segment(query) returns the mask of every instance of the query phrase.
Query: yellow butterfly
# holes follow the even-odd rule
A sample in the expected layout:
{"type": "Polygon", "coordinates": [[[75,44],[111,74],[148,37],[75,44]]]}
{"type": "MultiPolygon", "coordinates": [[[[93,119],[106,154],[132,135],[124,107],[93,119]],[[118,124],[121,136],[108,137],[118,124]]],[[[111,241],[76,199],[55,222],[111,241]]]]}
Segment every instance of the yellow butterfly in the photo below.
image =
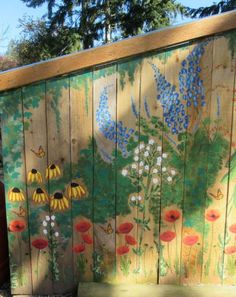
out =
{"type": "Polygon", "coordinates": [[[105,229],[103,226],[100,226],[101,229],[107,234],[112,234],[114,231],[110,223],[109,223],[105,229]]]}
{"type": "Polygon", "coordinates": [[[210,193],[208,194],[211,196],[215,199],[218,200],[220,200],[224,198],[224,196],[220,189],[218,189],[216,194],[210,193]]]}
{"type": "Polygon", "coordinates": [[[25,217],[27,213],[26,209],[25,209],[21,206],[20,206],[18,211],[14,210],[11,211],[19,217],[25,217]]]}
{"type": "Polygon", "coordinates": [[[38,149],[38,151],[36,151],[32,149],[31,150],[38,158],[42,158],[45,157],[46,154],[42,146],[40,145],[38,149]]]}

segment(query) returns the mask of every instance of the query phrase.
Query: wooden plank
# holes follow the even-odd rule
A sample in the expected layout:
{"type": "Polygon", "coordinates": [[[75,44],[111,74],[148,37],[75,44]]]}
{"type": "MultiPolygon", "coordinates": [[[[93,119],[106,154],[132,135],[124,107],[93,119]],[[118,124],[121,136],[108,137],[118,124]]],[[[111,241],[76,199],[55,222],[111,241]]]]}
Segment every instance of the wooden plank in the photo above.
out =
{"type": "Polygon", "coordinates": [[[73,239],[74,265],[74,280],[76,285],[80,281],[93,281],[93,225],[92,221],[93,217],[93,149],[92,136],[93,110],[92,87],[92,72],[86,72],[70,76],[70,93],[71,115],[70,128],[71,126],[71,151],[72,173],[72,183],[67,190],[74,187],[75,194],[72,198],[73,239]],[[88,228],[82,229],[87,224],[88,228]]]}
{"type": "Polygon", "coordinates": [[[52,279],[50,268],[50,263],[51,251],[50,249],[51,243],[48,236],[52,230],[49,222],[46,218],[50,215],[49,210],[48,188],[47,185],[48,182],[45,176],[47,165],[47,140],[46,115],[45,92],[45,83],[39,84],[23,88],[22,94],[23,98],[24,133],[25,145],[25,156],[27,179],[27,189],[29,216],[30,244],[31,244],[31,259],[33,294],[53,294],[52,279]],[[46,229],[47,234],[44,233],[46,229]],[[44,285],[42,287],[42,281],[44,285]]]}
{"type": "Polygon", "coordinates": [[[68,291],[71,291],[74,285],[73,268],[72,237],[71,202],[69,201],[66,189],[71,180],[71,167],[70,128],[70,111],[69,88],[69,78],[64,78],[48,81],[47,80],[46,87],[47,111],[48,155],[48,162],[47,175],[49,187],[51,218],[54,224],[54,230],[50,234],[50,240],[52,243],[52,250],[51,265],[53,280],[53,285],[54,293],[62,294],[68,291]]]}
{"type": "Polygon", "coordinates": [[[95,281],[109,282],[114,281],[116,268],[115,262],[116,258],[115,251],[115,212],[116,190],[115,180],[116,180],[115,172],[116,156],[116,66],[112,65],[104,68],[94,70],[93,77],[93,123],[94,151],[94,180],[93,184],[94,190],[94,214],[93,218],[94,222],[94,277],[95,281]]]}
{"type": "Polygon", "coordinates": [[[186,66],[182,69],[186,69],[184,93],[183,94],[186,98],[187,113],[189,118],[189,123],[187,129],[187,134],[185,154],[184,183],[183,227],[182,235],[181,272],[181,282],[185,284],[198,284],[201,282],[203,241],[204,227],[204,213],[207,184],[207,170],[209,135],[209,114],[211,99],[211,82],[212,60],[212,44],[205,39],[201,42],[192,45],[189,49],[189,54],[186,60],[186,66]]]}
{"type": "Polygon", "coordinates": [[[24,148],[24,133],[22,107],[22,101],[21,90],[17,90],[10,93],[5,97],[1,97],[0,102],[4,104],[1,113],[2,136],[3,152],[4,179],[7,215],[9,254],[11,278],[11,294],[32,294],[31,265],[29,238],[28,215],[26,188],[25,161],[24,148]]]}
{"type": "Polygon", "coordinates": [[[161,155],[162,145],[162,129],[163,113],[160,101],[157,99],[160,93],[160,89],[157,83],[157,70],[163,73],[164,65],[163,53],[148,56],[142,61],[141,76],[140,113],[140,149],[139,156],[140,160],[139,167],[140,175],[139,179],[140,193],[142,200],[143,210],[137,214],[140,221],[138,232],[139,247],[141,254],[138,258],[138,263],[140,272],[137,276],[137,283],[151,283],[156,284],[159,278],[158,271],[160,245],[159,238],[160,206],[161,172],[159,164],[157,160],[161,155]]]}
{"type": "Polygon", "coordinates": [[[228,47],[228,40],[224,37],[215,39],[213,48],[212,85],[212,92],[210,132],[210,142],[208,162],[207,185],[207,194],[208,198],[205,213],[205,226],[204,249],[203,270],[202,279],[202,283],[221,284],[223,276],[223,266],[225,231],[225,226],[228,190],[227,183],[223,184],[221,182],[222,178],[228,171],[224,164],[228,161],[230,154],[230,145],[232,118],[232,112],[235,66],[232,59],[231,53],[228,47]]]}
{"type": "Polygon", "coordinates": [[[138,240],[137,235],[137,225],[136,221],[138,209],[141,203],[139,200],[139,190],[138,185],[139,179],[137,174],[139,169],[139,164],[137,154],[133,153],[137,148],[139,144],[139,112],[140,90],[140,59],[131,59],[118,64],[117,70],[119,75],[118,77],[117,94],[117,151],[116,174],[116,190],[117,194],[116,205],[116,279],[117,283],[135,283],[137,276],[137,244],[138,240]],[[135,177],[131,178],[133,174],[135,177]]]}
{"type": "Polygon", "coordinates": [[[179,284],[180,280],[180,272],[182,233],[182,223],[183,219],[182,215],[183,209],[184,183],[185,144],[185,138],[181,136],[186,132],[186,128],[184,118],[186,114],[182,114],[182,109],[187,102],[182,98],[184,94],[182,89],[181,80],[185,75],[182,75],[183,69],[183,63],[186,59],[189,53],[189,48],[186,44],[185,46],[171,50],[166,51],[164,56],[165,60],[164,70],[163,74],[166,81],[166,87],[162,83],[161,90],[161,99],[164,91],[166,94],[165,101],[163,101],[163,123],[164,127],[162,143],[161,160],[161,211],[161,218],[160,235],[163,247],[160,262],[160,278],[159,282],[162,284],[179,284]],[[164,243],[165,234],[173,234],[173,239],[164,243]]]}
{"type": "Polygon", "coordinates": [[[14,88],[34,82],[50,78],[100,64],[114,61],[123,58],[174,45],[183,42],[215,34],[236,28],[236,12],[232,11],[189,23],[157,31],[147,34],[127,39],[104,46],[65,56],[29,66],[5,72],[0,75],[0,89],[1,91],[14,88]]]}

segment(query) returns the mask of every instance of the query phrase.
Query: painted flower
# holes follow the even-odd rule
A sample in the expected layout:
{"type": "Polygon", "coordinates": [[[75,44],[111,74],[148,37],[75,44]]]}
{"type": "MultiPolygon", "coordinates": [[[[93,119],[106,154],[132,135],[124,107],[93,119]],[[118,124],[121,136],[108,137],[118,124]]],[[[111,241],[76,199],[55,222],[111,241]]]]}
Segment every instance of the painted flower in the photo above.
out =
{"type": "Polygon", "coordinates": [[[144,162],[142,160],[139,164],[141,167],[144,166],[144,162]]]}
{"type": "Polygon", "coordinates": [[[121,246],[117,248],[117,254],[120,255],[124,255],[130,252],[128,251],[130,250],[128,246],[121,246]]]}
{"type": "Polygon", "coordinates": [[[61,172],[59,166],[54,164],[51,164],[51,166],[50,164],[46,170],[46,178],[53,179],[51,178],[55,178],[61,175],[61,172]]]}
{"type": "Polygon", "coordinates": [[[33,182],[42,183],[43,179],[42,181],[42,176],[40,172],[36,169],[32,169],[32,170],[28,172],[28,174],[27,178],[28,182],[33,182]]]}
{"type": "Polygon", "coordinates": [[[25,230],[26,226],[26,225],[25,221],[21,220],[14,220],[10,222],[9,227],[9,231],[14,232],[23,232],[25,230]]]}
{"type": "Polygon", "coordinates": [[[150,145],[152,145],[156,142],[152,139],[150,139],[149,142],[150,145]]]}
{"type": "Polygon", "coordinates": [[[59,236],[59,232],[55,232],[54,234],[56,238],[57,237],[59,236]]]}
{"type": "Polygon", "coordinates": [[[158,173],[158,169],[156,168],[154,168],[153,171],[154,174],[158,173]]]}
{"type": "Polygon", "coordinates": [[[9,202],[10,201],[14,202],[19,201],[24,201],[25,199],[24,195],[22,190],[16,187],[13,187],[13,189],[12,187],[8,193],[9,202]]]}
{"type": "Polygon", "coordinates": [[[47,225],[47,221],[44,220],[43,222],[43,226],[46,227],[47,225]]]}
{"type": "Polygon", "coordinates": [[[135,196],[131,196],[130,200],[134,202],[135,200],[136,202],[136,197],[135,196]]]}
{"type": "Polygon", "coordinates": [[[139,148],[136,148],[134,152],[136,153],[134,154],[139,154],[139,148]]]}
{"type": "Polygon", "coordinates": [[[142,142],[139,146],[140,150],[141,150],[145,147],[143,143],[142,142]]]}
{"type": "Polygon", "coordinates": [[[172,169],[171,171],[170,171],[172,176],[176,175],[176,171],[172,169]]]}
{"type": "Polygon", "coordinates": [[[176,233],[172,231],[168,230],[169,231],[166,231],[160,234],[160,239],[165,242],[169,242],[171,241],[176,237],[176,233]]]}
{"type": "Polygon", "coordinates": [[[43,232],[46,236],[48,233],[47,229],[44,229],[43,232]]]}
{"type": "Polygon", "coordinates": [[[140,195],[138,195],[137,198],[138,201],[141,201],[142,200],[142,196],[140,195]]]}
{"type": "Polygon", "coordinates": [[[55,215],[52,215],[51,218],[51,220],[55,220],[56,219],[55,215]]]}
{"type": "Polygon", "coordinates": [[[134,161],[138,161],[139,159],[138,155],[137,157],[136,155],[134,158],[134,161]]]}
{"type": "Polygon", "coordinates": [[[141,175],[143,171],[141,168],[139,171],[139,175],[141,175]]]}
{"type": "Polygon", "coordinates": [[[92,245],[93,241],[92,237],[88,234],[82,234],[82,238],[85,243],[90,245],[91,243],[92,245]]]}
{"type": "Polygon", "coordinates": [[[181,214],[180,213],[178,210],[170,210],[166,212],[164,216],[164,220],[168,221],[169,222],[174,222],[179,219],[181,214]]]}
{"type": "Polygon", "coordinates": [[[85,246],[82,242],[81,244],[79,244],[73,247],[73,251],[78,254],[83,253],[85,250],[85,246]]]}
{"type": "Polygon", "coordinates": [[[51,227],[54,227],[55,225],[55,223],[53,222],[51,222],[51,227]]]}
{"type": "Polygon", "coordinates": [[[44,239],[37,239],[32,241],[32,246],[40,250],[41,250],[45,249],[48,245],[48,241],[44,239]]]}
{"type": "Polygon", "coordinates": [[[146,150],[149,151],[150,151],[150,146],[146,146],[146,150]]]}
{"type": "Polygon", "coordinates": [[[136,239],[134,237],[130,235],[125,235],[125,239],[127,244],[132,245],[136,245],[137,243],[136,239]]]}
{"type": "Polygon", "coordinates": [[[48,201],[48,195],[45,190],[41,188],[37,188],[33,193],[33,197],[32,197],[34,202],[37,203],[44,203],[48,201]]]}
{"type": "Polygon", "coordinates": [[[127,176],[128,172],[128,170],[127,169],[123,169],[122,171],[122,175],[125,176],[127,176]]]}
{"type": "Polygon", "coordinates": [[[157,151],[161,152],[162,151],[162,147],[160,146],[158,146],[157,149],[157,151]]]}
{"type": "Polygon", "coordinates": [[[136,169],[137,168],[137,164],[133,163],[131,166],[132,169],[136,169]]]}
{"type": "Polygon", "coordinates": [[[78,232],[83,233],[87,232],[91,227],[91,226],[90,222],[89,222],[85,220],[82,220],[78,223],[77,223],[75,227],[78,232]]]}
{"type": "Polygon", "coordinates": [[[236,224],[234,224],[230,226],[229,229],[232,233],[236,233],[236,224]]]}
{"type": "Polygon", "coordinates": [[[185,245],[192,246],[197,243],[199,239],[198,235],[189,235],[187,237],[186,235],[183,239],[183,242],[185,245]]]}
{"type": "Polygon", "coordinates": [[[45,217],[46,221],[50,221],[50,216],[46,215],[48,216],[45,217]]]}
{"type": "Polygon", "coordinates": [[[153,178],[153,180],[152,178],[153,184],[158,184],[158,179],[157,178],[153,178]]]}
{"type": "Polygon", "coordinates": [[[71,182],[67,187],[67,192],[68,198],[75,198],[79,199],[86,195],[86,193],[85,189],[82,185],[77,182],[71,182]]]}
{"type": "Polygon", "coordinates": [[[205,218],[209,221],[213,222],[217,220],[220,216],[220,215],[219,211],[218,211],[214,209],[211,209],[207,211],[205,215],[205,218]]]}
{"type": "Polygon", "coordinates": [[[228,246],[230,247],[226,247],[225,250],[225,254],[229,255],[232,254],[236,253],[236,246],[228,246]]]}
{"type": "Polygon", "coordinates": [[[163,153],[162,156],[163,158],[167,158],[167,153],[163,153]]]}
{"type": "Polygon", "coordinates": [[[51,196],[51,200],[50,205],[53,210],[57,210],[62,211],[69,208],[69,202],[67,198],[65,197],[63,193],[59,192],[56,192],[51,196]]]}
{"type": "Polygon", "coordinates": [[[166,172],[167,171],[166,167],[163,167],[162,170],[162,172],[166,172]]]}
{"type": "Polygon", "coordinates": [[[149,152],[147,151],[144,152],[144,157],[148,157],[149,156],[149,152]]]}
{"type": "Polygon", "coordinates": [[[172,181],[172,177],[170,176],[168,176],[167,179],[168,182],[171,182],[172,181]]]}
{"type": "Polygon", "coordinates": [[[118,227],[117,232],[119,234],[127,234],[133,229],[134,225],[132,223],[128,222],[124,223],[123,223],[118,227]]]}

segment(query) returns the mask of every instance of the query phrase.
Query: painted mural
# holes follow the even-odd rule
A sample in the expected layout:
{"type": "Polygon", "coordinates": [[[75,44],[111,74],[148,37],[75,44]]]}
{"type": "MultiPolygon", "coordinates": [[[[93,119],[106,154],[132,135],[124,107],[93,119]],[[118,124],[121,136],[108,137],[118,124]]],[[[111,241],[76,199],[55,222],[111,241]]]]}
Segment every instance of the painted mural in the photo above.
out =
{"type": "Polygon", "coordinates": [[[4,180],[6,188],[12,294],[49,294],[71,291],[79,281],[90,281],[120,283],[205,284],[220,284],[235,285],[236,267],[236,152],[235,59],[231,40],[236,36],[234,32],[158,52],[123,61],[84,72],[35,84],[1,95],[2,138],[3,146],[4,180]]]}

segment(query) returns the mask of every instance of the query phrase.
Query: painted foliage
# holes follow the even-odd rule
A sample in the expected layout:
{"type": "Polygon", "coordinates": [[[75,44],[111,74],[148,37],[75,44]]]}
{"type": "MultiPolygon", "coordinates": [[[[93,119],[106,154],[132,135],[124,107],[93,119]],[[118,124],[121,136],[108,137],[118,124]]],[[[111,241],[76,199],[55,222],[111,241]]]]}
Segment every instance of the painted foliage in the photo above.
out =
{"type": "Polygon", "coordinates": [[[236,231],[235,174],[236,147],[235,140],[235,61],[230,40],[235,33],[225,35],[123,61],[89,71],[29,86],[1,96],[4,173],[6,188],[12,287],[17,294],[35,293],[40,294],[60,293],[71,290],[81,281],[196,284],[200,283],[235,284],[236,267],[235,262],[236,249],[235,242],[236,231]],[[31,278],[32,284],[25,280],[31,278]]]}

